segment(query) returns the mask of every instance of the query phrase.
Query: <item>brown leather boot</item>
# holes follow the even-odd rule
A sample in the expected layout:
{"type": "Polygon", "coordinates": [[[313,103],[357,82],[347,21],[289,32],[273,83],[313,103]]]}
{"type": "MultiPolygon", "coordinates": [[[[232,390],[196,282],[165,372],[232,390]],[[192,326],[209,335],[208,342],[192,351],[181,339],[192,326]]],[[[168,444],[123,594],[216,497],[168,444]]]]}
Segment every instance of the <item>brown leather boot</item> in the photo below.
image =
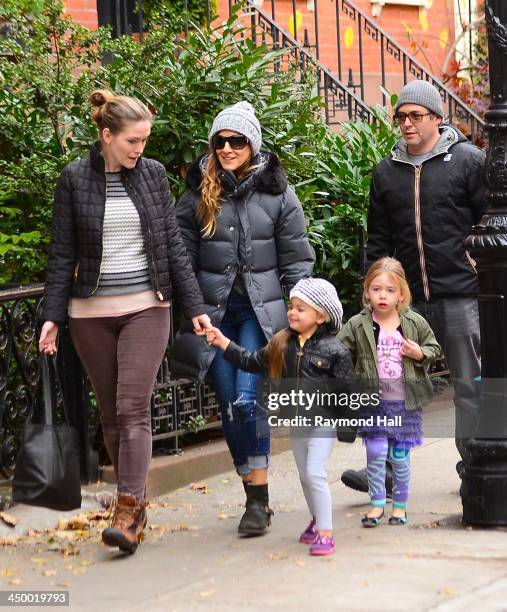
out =
{"type": "Polygon", "coordinates": [[[102,540],[106,545],[117,547],[123,552],[134,553],[139,543],[143,537],[143,531],[147,524],[146,505],[145,500],[137,499],[132,495],[128,494],[119,494],[115,500],[111,510],[110,526],[102,532],[102,540]]]}

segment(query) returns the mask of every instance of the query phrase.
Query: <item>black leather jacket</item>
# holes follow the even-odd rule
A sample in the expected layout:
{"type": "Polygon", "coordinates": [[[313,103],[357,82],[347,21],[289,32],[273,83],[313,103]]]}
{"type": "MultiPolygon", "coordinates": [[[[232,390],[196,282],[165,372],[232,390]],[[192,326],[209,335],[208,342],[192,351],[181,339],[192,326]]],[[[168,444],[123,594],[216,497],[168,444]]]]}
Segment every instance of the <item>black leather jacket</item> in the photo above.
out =
{"type": "MultiPolygon", "coordinates": [[[[285,364],[282,374],[283,378],[292,379],[296,381],[332,379],[343,381],[344,386],[348,386],[354,379],[354,369],[350,352],[337,337],[331,325],[325,324],[320,326],[301,348],[299,344],[297,332],[289,329],[290,335],[285,351],[284,358],[285,364]]],[[[250,352],[231,341],[223,356],[238,368],[250,372],[267,372],[266,353],[266,347],[254,352],[250,352]]]]}

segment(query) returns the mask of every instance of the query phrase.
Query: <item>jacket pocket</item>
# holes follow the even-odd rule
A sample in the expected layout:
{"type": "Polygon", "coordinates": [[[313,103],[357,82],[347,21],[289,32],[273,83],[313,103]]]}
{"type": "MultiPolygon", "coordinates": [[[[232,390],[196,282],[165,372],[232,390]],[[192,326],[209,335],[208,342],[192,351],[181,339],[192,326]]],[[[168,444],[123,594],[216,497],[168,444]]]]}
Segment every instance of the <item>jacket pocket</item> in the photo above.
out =
{"type": "Polygon", "coordinates": [[[327,358],[317,354],[310,354],[308,359],[311,366],[315,368],[319,371],[325,371],[330,369],[331,365],[331,360],[327,358]]]}

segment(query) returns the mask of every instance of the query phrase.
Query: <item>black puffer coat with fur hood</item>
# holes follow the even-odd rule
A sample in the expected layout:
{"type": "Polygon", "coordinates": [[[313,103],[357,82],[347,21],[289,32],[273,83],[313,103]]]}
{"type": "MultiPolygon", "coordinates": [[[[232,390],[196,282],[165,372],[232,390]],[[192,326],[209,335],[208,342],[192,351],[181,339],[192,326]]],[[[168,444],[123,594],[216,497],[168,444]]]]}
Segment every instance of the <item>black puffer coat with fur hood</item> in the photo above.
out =
{"type": "MultiPolygon", "coordinates": [[[[214,325],[219,325],[226,310],[228,298],[237,275],[242,275],[242,280],[266,339],[287,326],[286,306],[284,299],[284,289],[288,292],[299,280],[312,274],[315,257],[307,237],[306,224],[302,207],[292,187],[288,185],[285,172],[277,156],[272,153],[260,152],[253,161],[255,170],[240,181],[229,171],[221,171],[223,195],[215,233],[206,239],[202,234],[202,226],[196,214],[201,198],[201,183],[207,157],[201,157],[190,166],[186,179],[188,188],[175,208],[182,235],[202,292],[207,311],[214,325]]],[[[200,345],[200,369],[207,370],[214,354],[214,349],[200,345]]],[[[190,354],[186,358],[194,362],[195,355],[190,354]]],[[[177,358],[186,359],[181,351],[177,358]]]]}

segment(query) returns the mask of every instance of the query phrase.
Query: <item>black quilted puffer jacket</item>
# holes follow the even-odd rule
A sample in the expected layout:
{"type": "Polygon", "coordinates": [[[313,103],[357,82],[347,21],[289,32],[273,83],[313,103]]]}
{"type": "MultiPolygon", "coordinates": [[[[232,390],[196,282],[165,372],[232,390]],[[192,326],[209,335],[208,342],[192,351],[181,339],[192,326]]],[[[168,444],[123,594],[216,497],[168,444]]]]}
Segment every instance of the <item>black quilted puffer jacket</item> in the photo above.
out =
{"type": "Polygon", "coordinates": [[[283,296],[282,284],[289,291],[300,279],[311,275],[315,257],[308,240],[303,209],[292,187],[288,186],[285,172],[275,154],[262,152],[253,161],[259,168],[239,182],[232,172],[222,171],[221,176],[223,195],[215,233],[206,239],[202,235],[202,225],[196,212],[201,199],[202,172],[207,159],[201,158],[190,166],[186,179],[188,188],[176,207],[177,218],[209,313],[215,325],[219,325],[226,309],[228,297],[237,275],[241,276],[248,295],[267,340],[275,333],[287,325],[286,307],[283,296]]]}
{"type": "MultiPolygon", "coordinates": [[[[98,287],[102,254],[103,224],[105,208],[106,187],[104,159],[100,153],[101,143],[96,141],[88,156],[67,165],[59,178],[55,194],[50,248],[42,319],[61,324],[66,322],[69,296],[83,298],[91,297],[98,287]]],[[[204,313],[203,299],[185,248],[176,219],[174,205],[164,167],[157,161],[141,157],[133,170],[122,170],[122,181],[139,214],[148,262],[152,287],[158,299],[164,301],[171,299],[175,287],[186,316],[191,317],[204,313]]]]}

